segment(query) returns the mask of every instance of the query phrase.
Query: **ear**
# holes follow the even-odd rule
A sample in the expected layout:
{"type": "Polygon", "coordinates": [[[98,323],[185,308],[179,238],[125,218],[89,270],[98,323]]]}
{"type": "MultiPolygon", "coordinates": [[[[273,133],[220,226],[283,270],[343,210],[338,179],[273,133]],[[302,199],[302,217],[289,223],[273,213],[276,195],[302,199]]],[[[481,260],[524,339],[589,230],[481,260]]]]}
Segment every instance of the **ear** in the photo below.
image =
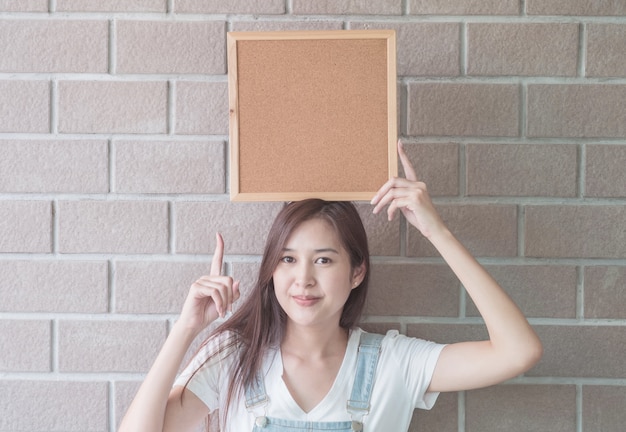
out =
{"type": "Polygon", "coordinates": [[[359,286],[365,277],[366,273],[366,267],[364,262],[362,262],[359,266],[355,267],[352,272],[352,289],[353,289],[359,286]]]}

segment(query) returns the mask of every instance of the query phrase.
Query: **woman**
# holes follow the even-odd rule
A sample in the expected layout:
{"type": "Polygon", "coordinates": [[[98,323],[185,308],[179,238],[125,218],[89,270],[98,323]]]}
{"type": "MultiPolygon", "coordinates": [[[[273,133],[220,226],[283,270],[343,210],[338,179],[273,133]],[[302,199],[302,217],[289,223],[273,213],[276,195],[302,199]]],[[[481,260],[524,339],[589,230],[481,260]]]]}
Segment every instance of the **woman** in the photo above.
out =
{"type": "Polygon", "coordinates": [[[244,304],[210,336],[185,372],[175,381],[183,357],[195,337],[214,320],[225,315],[239,296],[239,282],[221,274],[224,243],[219,234],[210,273],[193,283],[180,316],[121,424],[120,431],[193,430],[205,417],[219,414],[223,431],[367,430],[407,430],[415,407],[430,409],[440,392],[467,390],[496,384],[526,371],[538,361],[543,350],[539,339],[513,301],[447,229],[434,208],[424,184],[419,182],[400,142],[397,149],[407,178],[391,178],[372,199],[374,214],[386,209],[390,221],[399,209],[410,224],[430,240],[460,280],[481,313],[489,333],[489,340],[441,345],[389,332],[385,337],[366,333],[356,327],[365,301],[369,276],[369,257],[365,232],[353,204],[307,200],[286,205],[277,217],[269,233],[256,286],[244,304]]]}

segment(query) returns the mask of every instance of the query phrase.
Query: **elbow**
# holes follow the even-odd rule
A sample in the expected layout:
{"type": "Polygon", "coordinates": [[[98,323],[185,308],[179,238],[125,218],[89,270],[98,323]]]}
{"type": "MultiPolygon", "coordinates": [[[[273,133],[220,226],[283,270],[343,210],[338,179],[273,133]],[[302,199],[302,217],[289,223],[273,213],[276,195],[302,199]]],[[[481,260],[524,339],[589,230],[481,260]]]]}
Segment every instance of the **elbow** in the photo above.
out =
{"type": "Polygon", "coordinates": [[[543,345],[538,337],[536,336],[530,341],[525,344],[524,348],[520,354],[519,360],[521,373],[523,373],[529,370],[533,367],[539,362],[543,355],[543,345]]]}

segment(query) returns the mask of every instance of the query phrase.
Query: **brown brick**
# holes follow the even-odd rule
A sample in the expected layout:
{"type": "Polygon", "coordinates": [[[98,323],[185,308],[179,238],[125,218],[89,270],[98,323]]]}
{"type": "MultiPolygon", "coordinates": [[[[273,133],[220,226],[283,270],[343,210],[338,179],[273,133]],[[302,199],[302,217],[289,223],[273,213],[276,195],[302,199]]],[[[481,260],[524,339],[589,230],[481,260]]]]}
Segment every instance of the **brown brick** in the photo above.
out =
{"type": "Polygon", "coordinates": [[[193,142],[183,141],[179,142],[153,141],[121,141],[116,143],[116,193],[225,193],[225,173],[224,144],[220,142],[193,142]]]}
{"type": "Polygon", "coordinates": [[[59,369],[63,372],[147,372],[155,359],[165,339],[166,327],[163,322],[89,321],[60,321],[59,326],[59,369]]]}
{"type": "Polygon", "coordinates": [[[582,418],[583,422],[582,427],[585,432],[620,431],[626,423],[626,410],[623,409],[626,405],[626,387],[620,386],[583,386],[582,401],[582,418]]]}
{"type": "MultiPolygon", "coordinates": [[[[442,205],[437,207],[442,218],[452,232],[474,256],[481,256],[500,257],[517,255],[517,208],[512,205],[442,205]]],[[[428,240],[424,238],[418,230],[410,225],[407,230],[407,255],[412,256],[439,256],[437,251],[428,240]]]]}
{"type": "Polygon", "coordinates": [[[361,322],[358,326],[367,332],[375,333],[384,335],[389,331],[393,330],[400,331],[400,324],[396,323],[385,323],[371,322],[365,323],[361,322]]]}
{"type": "Polygon", "coordinates": [[[434,135],[483,136],[517,136],[519,132],[519,88],[515,85],[485,84],[409,83],[408,88],[407,113],[408,117],[408,134],[413,135],[423,136],[434,135]]]}
{"type": "Polygon", "coordinates": [[[2,302],[0,302],[0,311],[7,312],[58,312],[81,313],[103,313],[108,311],[108,263],[91,261],[87,262],[50,260],[24,261],[15,261],[0,261],[0,292],[2,292],[2,302]]]}
{"type": "Polygon", "coordinates": [[[167,0],[56,0],[56,11],[59,12],[113,12],[166,12],[166,8],[167,0]]]}
{"type": "Polygon", "coordinates": [[[95,253],[99,252],[124,253],[166,253],[168,249],[168,206],[166,202],[132,201],[64,201],[59,204],[59,249],[61,253],[95,253]]]}
{"type": "Polygon", "coordinates": [[[468,75],[571,76],[575,76],[577,72],[578,42],[578,24],[519,24],[515,23],[497,24],[491,23],[487,24],[471,23],[468,26],[468,75]]]}
{"type": "Polygon", "coordinates": [[[293,0],[293,7],[292,9],[294,14],[365,14],[378,15],[402,15],[402,0],[390,0],[375,2],[364,0],[293,0]]]}
{"type": "Polygon", "coordinates": [[[261,254],[265,244],[265,240],[275,216],[281,207],[279,203],[229,203],[213,202],[209,203],[195,202],[177,202],[175,206],[176,222],[176,252],[181,253],[213,253],[215,246],[215,233],[220,232],[225,240],[225,254],[261,254]]]}
{"type": "Polygon", "coordinates": [[[560,197],[576,197],[577,190],[578,147],[574,145],[546,144],[468,144],[466,150],[467,195],[502,196],[537,196],[560,197]]]}
{"type": "Polygon", "coordinates": [[[589,24],[587,28],[588,33],[587,40],[586,75],[594,77],[626,77],[626,25],[620,24],[589,24]]]}
{"type": "Polygon", "coordinates": [[[607,16],[616,15],[620,16],[626,14],[626,1],[622,0],[608,1],[570,0],[526,0],[526,10],[529,15],[560,15],[607,16]]]}
{"type": "MultiPolygon", "coordinates": [[[[540,265],[518,266],[511,265],[497,266],[491,265],[485,267],[507,292],[527,317],[564,318],[576,318],[577,272],[576,267],[568,266],[556,266],[540,265]]],[[[467,316],[479,316],[479,312],[468,295],[467,316]]]]}
{"type": "Polygon", "coordinates": [[[557,432],[570,432],[576,430],[576,386],[556,385],[502,385],[484,389],[471,391],[466,393],[466,432],[526,432],[531,430],[557,432]]]}
{"type": "Polygon", "coordinates": [[[124,416],[135,396],[142,382],[128,381],[115,382],[115,403],[116,421],[115,430],[119,430],[119,426],[124,416]]]}
{"type": "Polygon", "coordinates": [[[413,416],[408,432],[421,432],[426,431],[449,432],[456,432],[459,430],[458,423],[458,393],[444,393],[440,394],[434,407],[430,410],[415,409],[413,416]]]}
{"type": "Polygon", "coordinates": [[[138,82],[88,81],[62,81],[58,83],[59,103],[58,115],[59,131],[65,133],[165,133],[167,129],[167,82],[138,82]]]}
{"type": "Polygon", "coordinates": [[[236,280],[240,280],[240,286],[241,298],[238,303],[235,303],[234,308],[236,309],[238,305],[242,303],[244,298],[247,297],[255,286],[257,280],[260,267],[260,262],[234,262],[229,265],[230,270],[229,274],[236,280]]]}
{"type": "Polygon", "coordinates": [[[0,5],[0,11],[5,12],[48,12],[49,0],[4,0],[0,5]]]}
{"type": "MultiPolygon", "coordinates": [[[[405,151],[411,162],[420,181],[426,183],[430,197],[443,196],[458,196],[459,192],[459,145],[455,143],[403,143],[405,151]]],[[[401,163],[399,161],[399,175],[405,176],[401,163]]]]}
{"type": "Polygon", "coordinates": [[[97,73],[108,72],[108,23],[104,21],[26,20],[0,21],[0,40],[12,42],[4,44],[3,54],[0,58],[0,72],[88,72],[97,73]]]}
{"type": "Polygon", "coordinates": [[[620,138],[626,135],[626,85],[620,85],[608,84],[570,85],[537,84],[528,86],[528,108],[527,131],[530,137],[579,137],[584,138],[595,137],[620,138]]]}
{"type": "Polygon", "coordinates": [[[343,29],[343,23],[340,21],[317,21],[310,19],[307,16],[306,20],[284,21],[235,21],[231,23],[231,31],[289,31],[312,30],[339,30],[343,29]]]}
{"type": "Polygon", "coordinates": [[[373,215],[372,211],[373,207],[369,204],[362,204],[357,204],[357,207],[367,233],[369,246],[369,251],[371,256],[392,256],[400,254],[400,218],[397,218],[393,221],[388,221],[386,214],[373,215]]]}
{"type": "Polygon", "coordinates": [[[39,192],[105,193],[109,191],[108,163],[108,145],[106,141],[29,141],[12,140],[8,141],[0,141],[0,192],[11,192],[35,193],[39,192]]]}
{"type": "Polygon", "coordinates": [[[584,314],[586,318],[613,319],[626,319],[626,268],[622,267],[608,266],[600,266],[596,267],[586,267],[584,273],[584,314]]]}
{"type": "Polygon", "coordinates": [[[0,93],[2,97],[0,101],[0,133],[22,132],[25,133],[48,133],[50,130],[50,83],[47,81],[6,81],[0,80],[0,93]]]}
{"type": "Polygon", "coordinates": [[[585,173],[585,196],[594,197],[613,197],[615,198],[626,197],[626,175],[624,168],[626,165],[626,146],[622,145],[587,145],[586,150],[585,173]]]}
{"type": "Polygon", "coordinates": [[[226,83],[209,83],[180,81],[176,85],[176,134],[228,134],[228,87],[226,83]]]}
{"type": "Polygon", "coordinates": [[[458,76],[460,72],[460,25],[456,23],[420,23],[400,24],[351,22],[350,29],[396,29],[397,49],[397,74],[412,76],[458,76]]]}
{"type": "Polygon", "coordinates": [[[595,206],[556,205],[554,206],[527,206],[525,212],[525,256],[530,257],[589,258],[626,258],[626,233],[623,222],[626,218],[626,207],[609,205],[595,206]]]}
{"type": "Polygon", "coordinates": [[[51,203],[47,201],[0,201],[0,252],[23,252],[28,253],[51,252],[52,246],[52,210],[51,203]]]}
{"type": "Polygon", "coordinates": [[[448,267],[444,265],[401,264],[381,264],[375,263],[372,268],[366,311],[366,315],[417,316],[458,316],[459,308],[459,283],[456,277],[448,267]]]}
{"type": "Polygon", "coordinates": [[[225,26],[224,22],[202,21],[165,22],[161,21],[120,21],[117,25],[117,73],[177,73],[222,74],[226,72],[225,57],[225,26]]]}
{"type": "Polygon", "coordinates": [[[175,5],[175,12],[180,13],[243,13],[266,14],[285,14],[285,2],[282,0],[176,0],[175,5]]]}
{"type": "Polygon", "coordinates": [[[530,376],[559,377],[613,378],[618,379],[626,376],[626,362],[620,361],[626,357],[626,333],[622,326],[534,326],[543,344],[544,350],[543,356],[539,363],[526,374],[530,376]]]}
{"type": "Polygon", "coordinates": [[[485,325],[458,323],[460,324],[407,324],[407,336],[419,338],[432,341],[443,344],[448,344],[466,341],[477,341],[488,340],[489,338],[485,325]]]}
{"type": "Polygon", "coordinates": [[[115,284],[116,288],[115,295],[116,313],[179,313],[192,283],[202,276],[209,273],[210,267],[210,261],[203,263],[173,262],[118,262],[115,269],[115,284]]]}
{"type": "Polygon", "coordinates": [[[8,431],[79,432],[83,431],[102,432],[108,431],[108,386],[106,382],[77,382],[63,381],[60,377],[53,381],[1,381],[0,404],[3,408],[0,420],[0,431],[8,431]]]}
{"type": "Polygon", "coordinates": [[[50,371],[51,348],[51,325],[50,321],[17,320],[13,321],[9,320],[0,320],[0,346],[2,346],[2,350],[0,350],[0,371],[21,372],[27,371],[32,372],[46,372],[50,371]]]}
{"type": "Polygon", "coordinates": [[[515,0],[408,0],[410,14],[423,15],[518,15],[520,11],[519,1],[515,0]]]}

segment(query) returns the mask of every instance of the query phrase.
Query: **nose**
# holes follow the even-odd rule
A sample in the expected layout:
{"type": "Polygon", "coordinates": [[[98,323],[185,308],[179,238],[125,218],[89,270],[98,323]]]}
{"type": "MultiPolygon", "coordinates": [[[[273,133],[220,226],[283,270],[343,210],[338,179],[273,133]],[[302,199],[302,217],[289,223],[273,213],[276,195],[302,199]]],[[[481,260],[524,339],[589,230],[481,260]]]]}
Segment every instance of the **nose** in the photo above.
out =
{"type": "Polygon", "coordinates": [[[315,279],[314,275],[313,266],[307,263],[301,263],[295,267],[295,282],[297,286],[305,288],[309,288],[315,284],[315,279]]]}

